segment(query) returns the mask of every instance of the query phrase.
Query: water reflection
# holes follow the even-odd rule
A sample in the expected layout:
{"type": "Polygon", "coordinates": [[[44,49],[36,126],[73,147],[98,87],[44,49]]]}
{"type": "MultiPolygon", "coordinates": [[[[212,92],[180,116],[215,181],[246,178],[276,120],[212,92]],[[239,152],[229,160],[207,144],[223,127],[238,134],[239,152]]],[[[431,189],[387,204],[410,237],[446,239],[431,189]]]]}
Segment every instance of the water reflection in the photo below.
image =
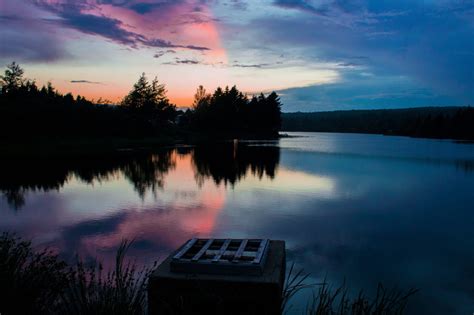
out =
{"type": "Polygon", "coordinates": [[[212,178],[216,184],[223,183],[233,185],[244,177],[250,171],[251,174],[261,179],[264,175],[273,179],[279,162],[279,146],[267,146],[261,145],[257,146],[236,142],[216,146],[201,146],[194,148],[192,154],[196,177],[198,184],[202,185],[206,178],[212,178]]]}
{"type": "Polygon", "coordinates": [[[279,162],[279,146],[254,146],[238,142],[225,142],[218,145],[209,145],[194,147],[169,148],[152,153],[135,152],[131,154],[118,154],[104,157],[83,159],[33,160],[5,161],[0,164],[0,190],[10,207],[17,210],[25,205],[25,194],[31,191],[42,191],[59,190],[73,178],[88,184],[113,180],[119,176],[123,176],[128,181],[133,184],[134,189],[140,197],[144,198],[147,192],[155,194],[157,190],[164,187],[164,177],[168,172],[176,167],[177,156],[190,156],[192,163],[196,181],[201,187],[207,178],[212,178],[217,185],[223,183],[233,185],[249,173],[261,179],[264,175],[273,179],[279,162]]]}
{"type": "Polygon", "coordinates": [[[35,243],[55,249],[66,259],[71,260],[78,254],[87,259],[101,258],[106,266],[113,262],[114,251],[123,238],[136,240],[132,253],[141,262],[148,262],[160,258],[188,239],[196,236],[209,237],[216,229],[216,220],[225,203],[227,186],[232,187],[245,178],[266,179],[272,180],[277,172],[280,152],[277,146],[255,146],[246,143],[228,142],[217,145],[169,148],[150,153],[139,152],[121,154],[93,159],[69,160],[18,161],[1,164],[1,170],[5,175],[0,178],[0,189],[9,208],[19,210],[9,215],[0,211],[1,220],[0,230],[10,230],[18,232],[25,237],[34,239],[35,243]]]}
{"type": "Polygon", "coordinates": [[[24,195],[30,191],[39,191],[46,192],[52,190],[59,190],[74,177],[85,183],[91,184],[96,181],[102,182],[114,179],[120,173],[133,184],[136,191],[142,197],[148,189],[153,191],[163,186],[163,177],[174,165],[171,150],[164,150],[156,155],[140,154],[131,156],[127,155],[115,155],[111,156],[81,159],[59,159],[23,160],[4,162],[0,163],[0,171],[2,175],[0,182],[0,190],[13,209],[20,209],[25,203],[24,195]]]}
{"type": "MultiPolygon", "coordinates": [[[[374,289],[378,282],[403,288],[415,287],[422,290],[409,305],[409,314],[465,314],[471,312],[474,295],[474,228],[474,173],[472,169],[474,146],[440,141],[368,135],[308,134],[304,137],[280,139],[279,143],[252,143],[232,142],[211,146],[169,148],[152,154],[140,153],[74,161],[24,161],[1,164],[0,189],[4,196],[20,196],[23,203],[19,212],[10,210],[20,204],[14,199],[0,198],[0,231],[10,230],[32,239],[37,247],[49,246],[71,260],[77,254],[87,259],[100,258],[106,265],[112,263],[114,252],[122,238],[136,239],[130,255],[140,263],[147,263],[165,256],[187,239],[193,237],[265,237],[286,240],[288,259],[312,274],[316,283],[325,277],[335,286],[346,279],[353,291],[374,289]]],[[[306,307],[306,299],[292,309],[297,313],[306,307]]]]}

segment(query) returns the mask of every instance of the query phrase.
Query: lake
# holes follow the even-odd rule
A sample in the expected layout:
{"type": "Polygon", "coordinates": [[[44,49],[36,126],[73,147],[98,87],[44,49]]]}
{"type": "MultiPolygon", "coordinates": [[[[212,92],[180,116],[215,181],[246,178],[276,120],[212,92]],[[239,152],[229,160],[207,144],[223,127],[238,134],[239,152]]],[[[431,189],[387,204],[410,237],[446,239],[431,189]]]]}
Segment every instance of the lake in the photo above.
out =
{"type": "MultiPolygon", "coordinates": [[[[326,280],[336,287],[344,282],[356,294],[361,288],[370,295],[381,282],[386,288],[421,289],[409,302],[408,314],[472,314],[474,310],[474,145],[442,140],[417,139],[376,135],[323,133],[290,133],[288,137],[275,141],[233,141],[210,145],[167,147],[152,154],[127,152],[123,154],[92,159],[2,161],[0,184],[0,231],[13,231],[32,240],[37,248],[50,247],[67,260],[73,260],[77,253],[86,260],[98,258],[108,267],[112,264],[116,249],[124,238],[136,240],[129,254],[140,264],[150,264],[165,257],[190,237],[270,238],[286,240],[288,261],[310,273],[314,282],[326,280]]],[[[298,314],[305,308],[309,292],[299,294],[292,302],[291,313],[298,314]]]]}

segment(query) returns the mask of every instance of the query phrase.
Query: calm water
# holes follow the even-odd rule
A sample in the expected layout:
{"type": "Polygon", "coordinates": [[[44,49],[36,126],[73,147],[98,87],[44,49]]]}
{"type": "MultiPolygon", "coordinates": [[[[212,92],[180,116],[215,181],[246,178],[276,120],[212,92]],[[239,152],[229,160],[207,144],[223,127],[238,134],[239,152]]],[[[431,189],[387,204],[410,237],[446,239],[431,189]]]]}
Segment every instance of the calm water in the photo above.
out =
{"type": "MultiPolygon", "coordinates": [[[[77,253],[87,259],[99,258],[109,265],[122,238],[136,239],[135,245],[129,254],[145,264],[164,257],[190,237],[260,237],[286,240],[289,260],[312,274],[314,282],[325,277],[336,286],[345,280],[354,292],[362,288],[370,294],[381,281],[386,287],[415,288],[422,290],[410,301],[409,310],[412,314],[472,314],[474,310],[474,146],[444,141],[363,135],[314,133],[293,133],[296,137],[273,142],[232,142],[210,146],[168,148],[154,154],[140,154],[91,160],[47,161],[4,161],[0,167],[0,231],[9,230],[34,240],[35,246],[55,248],[65,259],[72,259],[77,253]]],[[[297,313],[306,305],[304,294],[294,299],[292,311],[297,313]]]]}

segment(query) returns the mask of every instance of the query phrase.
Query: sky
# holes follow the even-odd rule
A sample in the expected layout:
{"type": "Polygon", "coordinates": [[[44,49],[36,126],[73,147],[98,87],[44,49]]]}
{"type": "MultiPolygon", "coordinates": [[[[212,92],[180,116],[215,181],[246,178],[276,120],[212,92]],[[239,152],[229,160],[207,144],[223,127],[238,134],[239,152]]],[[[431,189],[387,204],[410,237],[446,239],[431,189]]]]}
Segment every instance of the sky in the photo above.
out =
{"type": "Polygon", "coordinates": [[[218,86],[235,85],[249,95],[276,90],[281,97],[284,111],[320,111],[348,109],[395,108],[426,106],[474,105],[474,0],[351,0],[262,0],[256,1],[222,0],[0,0],[0,65],[4,67],[15,60],[25,69],[26,76],[44,84],[49,81],[62,93],[73,92],[96,100],[100,98],[118,102],[128,93],[143,71],[151,79],[156,76],[160,82],[165,84],[171,101],[181,107],[190,107],[196,88],[201,84],[210,92],[218,86]]]}

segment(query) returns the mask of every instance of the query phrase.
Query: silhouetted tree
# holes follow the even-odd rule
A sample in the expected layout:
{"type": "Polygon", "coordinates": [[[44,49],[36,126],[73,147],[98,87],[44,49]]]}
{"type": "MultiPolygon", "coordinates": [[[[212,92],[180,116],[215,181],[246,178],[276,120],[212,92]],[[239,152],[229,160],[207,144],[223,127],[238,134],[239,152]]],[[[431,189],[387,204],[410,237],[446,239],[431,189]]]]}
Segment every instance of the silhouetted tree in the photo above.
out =
{"type": "Polygon", "coordinates": [[[277,94],[274,92],[267,97],[262,94],[258,97],[253,97],[251,100],[234,86],[231,88],[227,87],[224,89],[218,87],[212,95],[206,93],[206,91],[201,85],[197,90],[189,120],[193,128],[199,131],[219,131],[236,135],[245,133],[254,134],[276,135],[280,127],[280,120],[281,104],[277,94]]]}
{"type": "Polygon", "coordinates": [[[281,107],[282,105],[279,97],[276,92],[273,91],[267,98],[265,103],[267,107],[266,110],[267,115],[268,115],[266,120],[269,124],[268,128],[273,128],[273,131],[278,131],[281,127],[281,107]]]}
{"type": "Polygon", "coordinates": [[[7,69],[5,70],[4,75],[0,76],[0,84],[2,93],[7,93],[12,92],[17,90],[25,84],[27,80],[23,79],[24,71],[19,65],[14,62],[10,63],[12,64],[7,65],[7,69]]]}
{"type": "MultiPolygon", "coordinates": [[[[235,87],[218,88],[210,95],[201,85],[197,90],[192,109],[182,112],[169,102],[164,85],[159,83],[156,78],[150,83],[143,73],[130,92],[123,100],[121,106],[106,105],[100,100],[94,103],[79,95],[75,98],[69,93],[65,95],[58,92],[49,81],[46,86],[38,87],[35,82],[24,77],[24,71],[17,63],[11,62],[0,77],[0,134],[3,139],[11,139],[39,137],[86,137],[117,136],[121,137],[138,136],[154,136],[164,133],[176,133],[176,126],[186,130],[191,130],[223,137],[258,135],[263,137],[276,136],[281,124],[281,102],[275,91],[268,95],[260,94],[249,98],[235,87]],[[174,123],[179,113],[178,125],[174,123]]],[[[470,107],[431,107],[394,110],[339,111],[331,112],[284,114],[284,130],[354,132],[390,134],[424,137],[451,138],[469,140],[474,140],[474,109],[470,107]]]]}
{"type": "Polygon", "coordinates": [[[130,93],[124,99],[122,106],[116,106],[105,104],[101,99],[96,104],[79,95],[75,97],[70,93],[63,95],[56,90],[50,82],[38,89],[35,82],[24,78],[24,70],[14,62],[6,68],[4,75],[0,76],[0,134],[7,138],[30,137],[71,137],[134,136],[153,136],[164,132],[173,132],[172,128],[165,128],[174,118],[176,114],[175,106],[171,104],[166,96],[166,90],[164,85],[160,84],[156,78],[150,84],[143,74],[130,93]]]}
{"type": "Polygon", "coordinates": [[[202,85],[200,85],[197,90],[194,96],[193,107],[194,110],[198,110],[203,109],[207,106],[209,105],[211,97],[210,94],[207,93],[205,89],[202,85]]]}
{"type": "Polygon", "coordinates": [[[175,106],[170,103],[166,95],[166,89],[164,85],[159,83],[156,77],[154,79],[150,84],[143,72],[142,74],[129,93],[122,101],[122,106],[138,113],[150,116],[149,117],[150,121],[156,120],[165,121],[174,119],[176,112],[175,106]]]}

